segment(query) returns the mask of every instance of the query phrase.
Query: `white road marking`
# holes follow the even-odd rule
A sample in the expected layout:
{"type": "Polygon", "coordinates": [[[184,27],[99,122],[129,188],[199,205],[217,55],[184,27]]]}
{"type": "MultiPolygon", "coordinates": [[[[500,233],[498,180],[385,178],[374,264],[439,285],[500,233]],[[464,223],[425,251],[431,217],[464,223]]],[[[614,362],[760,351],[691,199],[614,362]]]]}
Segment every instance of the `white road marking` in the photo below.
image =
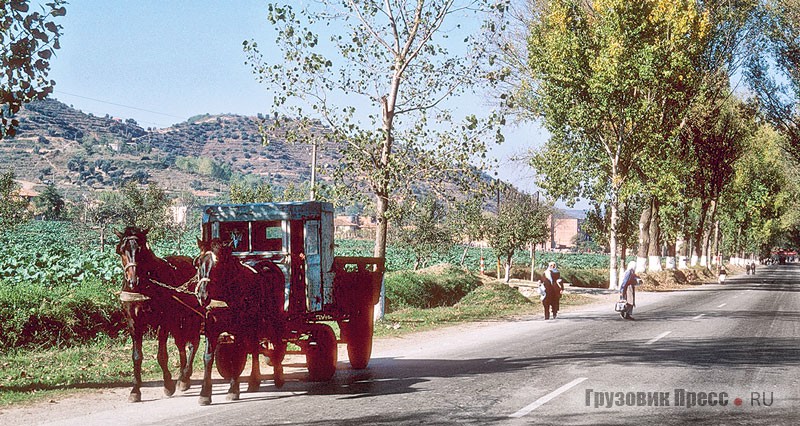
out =
{"type": "Polygon", "coordinates": [[[671,331],[667,331],[663,333],[662,333],[645,343],[647,345],[648,345],[652,344],[671,333],[671,331]]]}
{"type": "Polygon", "coordinates": [[[706,314],[700,314],[692,318],[694,320],[698,319],[704,316],[706,314]]]}
{"type": "Polygon", "coordinates": [[[508,416],[514,418],[519,418],[524,416],[558,396],[584,381],[588,379],[585,377],[578,378],[564,385],[552,392],[538,399],[532,403],[518,411],[508,416]]]}
{"type": "Polygon", "coordinates": [[[727,303],[723,303],[718,306],[717,307],[717,308],[721,308],[727,305],[727,303]]]}

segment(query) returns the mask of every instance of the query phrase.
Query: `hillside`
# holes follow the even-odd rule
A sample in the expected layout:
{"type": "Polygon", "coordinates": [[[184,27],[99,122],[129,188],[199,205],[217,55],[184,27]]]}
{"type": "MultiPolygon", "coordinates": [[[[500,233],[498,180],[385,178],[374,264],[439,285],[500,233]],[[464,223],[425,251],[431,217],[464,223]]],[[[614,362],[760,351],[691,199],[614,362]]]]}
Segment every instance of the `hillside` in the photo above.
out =
{"type": "MultiPolygon", "coordinates": [[[[95,116],[81,112],[56,100],[50,99],[29,104],[18,114],[21,124],[16,138],[0,142],[0,157],[4,160],[6,169],[13,169],[18,179],[42,185],[52,182],[68,197],[75,198],[90,191],[114,189],[131,179],[144,183],[154,182],[171,191],[190,191],[203,196],[214,196],[227,191],[228,177],[239,174],[259,176],[277,188],[306,181],[310,178],[311,147],[300,144],[290,144],[278,137],[271,137],[268,145],[263,145],[258,129],[259,118],[234,115],[199,116],[163,129],[143,129],[134,120],[95,116]]],[[[338,157],[335,149],[320,149],[318,164],[335,164],[338,157]]]]}

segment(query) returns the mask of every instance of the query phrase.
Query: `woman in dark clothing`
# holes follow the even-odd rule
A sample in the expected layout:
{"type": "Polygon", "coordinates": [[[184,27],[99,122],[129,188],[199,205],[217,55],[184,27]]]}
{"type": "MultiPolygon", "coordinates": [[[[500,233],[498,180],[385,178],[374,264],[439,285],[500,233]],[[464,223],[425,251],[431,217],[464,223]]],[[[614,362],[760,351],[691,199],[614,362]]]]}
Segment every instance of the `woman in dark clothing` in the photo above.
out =
{"type": "Polygon", "coordinates": [[[632,311],[635,306],[635,288],[638,278],[635,273],[636,263],[634,260],[629,263],[622,280],[620,287],[620,300],[624,300],[626,302],[624,310],[620,312],[621,317],[626,319],[633,320],[632,311]]]}

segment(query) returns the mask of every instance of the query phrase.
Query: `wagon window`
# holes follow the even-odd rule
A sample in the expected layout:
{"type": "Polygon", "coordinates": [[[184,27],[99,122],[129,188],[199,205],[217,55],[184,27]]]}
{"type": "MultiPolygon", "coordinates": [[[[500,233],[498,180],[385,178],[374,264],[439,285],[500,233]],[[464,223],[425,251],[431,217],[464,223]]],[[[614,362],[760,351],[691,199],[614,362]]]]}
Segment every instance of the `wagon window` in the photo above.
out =
{"type": "Polygon", "coordinates": [[[222,222],[220,226],[219,236],[222,241],[230,243],[232,246],[234,251],[249,251],[249,231],[247,222],[222,222]]]}
{"type": "Polygon", "coordinates": [[[281,251],[283,247],[283,232],[280,221],[269,221],[265,222],[253,222],[253,251],[281,251]]]}

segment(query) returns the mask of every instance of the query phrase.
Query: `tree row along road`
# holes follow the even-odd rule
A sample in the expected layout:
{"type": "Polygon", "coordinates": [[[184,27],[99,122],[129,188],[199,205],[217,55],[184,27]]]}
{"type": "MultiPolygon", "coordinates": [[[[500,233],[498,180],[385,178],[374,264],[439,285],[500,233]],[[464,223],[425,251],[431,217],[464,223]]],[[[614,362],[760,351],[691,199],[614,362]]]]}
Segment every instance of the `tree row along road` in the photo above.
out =
{"type": "Polygon", "coordinates": [[[368,370],[350,371],[343,346],[340,350],[339,370],[331,383],[307,383],[300,359],[290,366],[286,387],[277,391],[267,379],[259,393],[243,393],[241,401],[227,402],[224,396],[227,386],[220,382],[215,385],[213,406],[201,407],[197,405],[197,385],[182,395],[167,399],[160,396],[160,383],[151,383],[139,405],[125,402],[125,389],[83,396],[78,400],[8,411],[0,415],[2,424],[38,423],[67,424],[266,424],[327,425],[333,424],[376,425],[426,424],[688,424],[800,424],[800,265],[782,265],[759,268],[758,274],[733,277],[724,285],[708,285],[684,291],[638,294],[635,321],[625,321],[612,311],[613,294],[607,302],[563,312],[555,322],[538,318],[466,325],[377,341],[368,370]]]}

